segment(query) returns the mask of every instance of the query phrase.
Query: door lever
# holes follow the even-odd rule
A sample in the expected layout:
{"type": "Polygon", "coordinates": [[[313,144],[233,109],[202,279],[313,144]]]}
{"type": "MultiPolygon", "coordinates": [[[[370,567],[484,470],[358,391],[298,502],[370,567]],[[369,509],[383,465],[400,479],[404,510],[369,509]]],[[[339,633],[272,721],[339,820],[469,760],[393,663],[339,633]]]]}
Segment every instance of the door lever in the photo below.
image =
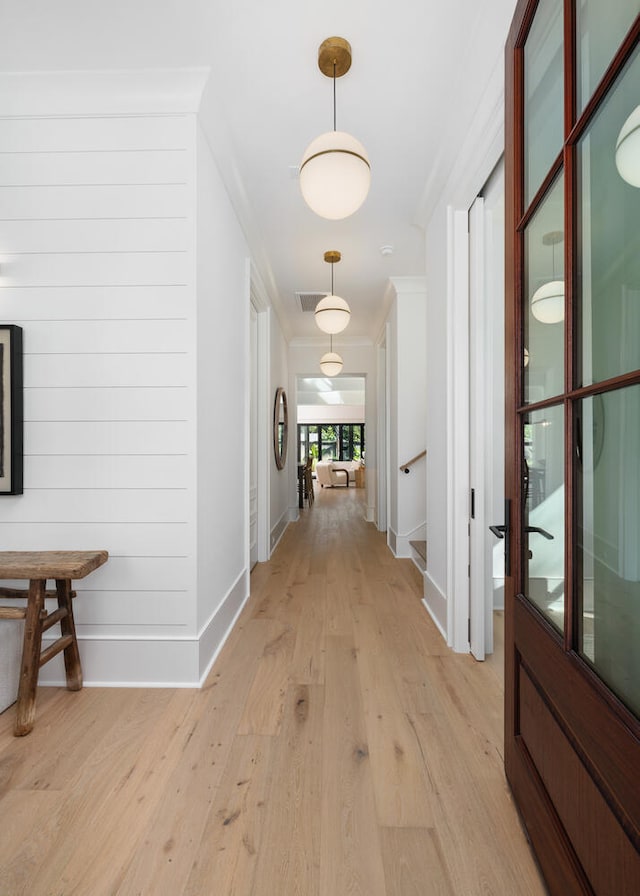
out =
{"type": "Polygon", "coordinates": [[[509,535],[510,527],[510,500],[506,498],[504,503],[505,509],[505,523],[500,525],[493,525],[489,526],[490,531],[498,538],[505,540],[504,550],[505,568],[505,576],[511,576],[510,563],[510,539],[509,535]]]}
{"type": "Polygon", "coordinates": [[[531,533],[536,533],[540,534],[548,540],[554,540],[554,536],[546,530],[540,527],[534,526],[526,526],[524,531],[531,533]]]}

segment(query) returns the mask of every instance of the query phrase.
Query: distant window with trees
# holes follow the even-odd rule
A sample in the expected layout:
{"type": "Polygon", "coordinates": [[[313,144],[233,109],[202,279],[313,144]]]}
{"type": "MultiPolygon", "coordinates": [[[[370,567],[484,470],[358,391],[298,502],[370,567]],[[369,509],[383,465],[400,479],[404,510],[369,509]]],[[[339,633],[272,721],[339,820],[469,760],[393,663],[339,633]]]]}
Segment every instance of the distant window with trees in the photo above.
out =
{"type": "Polygon", "coordinates": [[[365,440],[365,425],[358,423],[343,423],[339,424],[298,424],[298,463],[310,456],[315,460],[334,460],[338,461],[359,460],[364,460],[365,440]]]}

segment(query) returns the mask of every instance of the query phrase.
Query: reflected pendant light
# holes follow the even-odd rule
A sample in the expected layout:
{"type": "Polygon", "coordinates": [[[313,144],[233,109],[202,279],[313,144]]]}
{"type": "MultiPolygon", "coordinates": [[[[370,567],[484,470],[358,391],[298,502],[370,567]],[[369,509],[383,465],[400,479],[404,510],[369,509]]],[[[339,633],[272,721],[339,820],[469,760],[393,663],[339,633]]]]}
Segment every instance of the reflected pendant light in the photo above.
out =
{"type": "Polygon", "coordinates": [[[323,374],[330,377],[338,375],[341,371],[343,367],[343,361],[340,355],[334,352],[333,353],[332,340],[332,334],[330,340],[330,351],[322,356],[320,360],[320,367],[323,374]]]}
{"type": "Polygon", "coordinates": [[[330,37],[321,44],[318,54],[318,66],[323,74],[333,79],[333,131],[322,134],[310,143],[303,156],[299,176],[301,192],[308,206],[321,217],[332,220],[344,219],[354,213],[366,199],[370,185],[370,164],[365,149],[359,141],[349,134],[336,129],[336,79],[346,73],[351,65],[351,46],[344,38],[330,37]]]}
{"type": "Polygon", "coordinates": [[[336,334],[341,332],[346,328],[350,321],[351,312],[348,303],[342,298],[334,294],[333,270],[335,264],[341,260],[340,252],[333,250],[325,252],[324,257],[325,262],[331,264],[331,293],[320,300],[316,306],[314,314],[316,325],[324,332],[330,334],[336,334]]]}
{"type": "Polygon", "coordinates": [[[615,160],[617,169],[620,175],[626,182],[635,187],[640,187],[640,105],[638,105],[625,121],[620,131],[616,144],[615,160]]]}
{"type": "Polygon", "coordinates": [[[564,280],[555,280],[555,245],[563,240],[563,231],[553,231],[544,235],[542,241],[543,245],[552,245],[552,280],[545,283],[535,291],[531,298],[530,304],[533,317],[540,322],[551,324],[561,322],[564,318],[564,309],[565,299],[564,280]]]}

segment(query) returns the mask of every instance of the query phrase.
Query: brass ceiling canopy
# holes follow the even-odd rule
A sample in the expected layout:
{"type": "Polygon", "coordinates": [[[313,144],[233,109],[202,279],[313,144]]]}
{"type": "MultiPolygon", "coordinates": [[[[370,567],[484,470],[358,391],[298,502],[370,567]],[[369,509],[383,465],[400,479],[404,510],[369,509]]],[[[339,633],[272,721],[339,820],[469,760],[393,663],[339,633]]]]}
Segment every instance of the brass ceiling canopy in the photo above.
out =
{"type": "Polygon", "coordinates": [[[352,59],[352,54],[351,47],[348,41],[343,38],[334,36],[328,38],[320,45],[318,53],[318,65],[322,73],[329,78],[340,77],[347,73],[350,68],[352,59]]]}
{"type": "Polygon", "coordinates": [[[340,262],[341,258],[341,253],[336,250],[329,250],[324,253],[324,258],[325,262],[332,264],[340,262]]]}

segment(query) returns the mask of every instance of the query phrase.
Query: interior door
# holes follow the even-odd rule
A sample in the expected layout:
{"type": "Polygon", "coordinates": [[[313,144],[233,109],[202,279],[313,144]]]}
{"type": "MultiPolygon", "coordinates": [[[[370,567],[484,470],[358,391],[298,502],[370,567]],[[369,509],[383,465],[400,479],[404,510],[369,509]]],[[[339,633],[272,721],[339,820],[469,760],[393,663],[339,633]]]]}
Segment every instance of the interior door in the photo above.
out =
{"type": "Polygon", "coordinates": [[[639,0],[519,0],[506,51],[506,354],[505,487],[509,513],[509,567],[506,571],[505,669],[505,768],[551,893],[629,896],[640,892],[640,492],[640,65],[639,0]]]}

